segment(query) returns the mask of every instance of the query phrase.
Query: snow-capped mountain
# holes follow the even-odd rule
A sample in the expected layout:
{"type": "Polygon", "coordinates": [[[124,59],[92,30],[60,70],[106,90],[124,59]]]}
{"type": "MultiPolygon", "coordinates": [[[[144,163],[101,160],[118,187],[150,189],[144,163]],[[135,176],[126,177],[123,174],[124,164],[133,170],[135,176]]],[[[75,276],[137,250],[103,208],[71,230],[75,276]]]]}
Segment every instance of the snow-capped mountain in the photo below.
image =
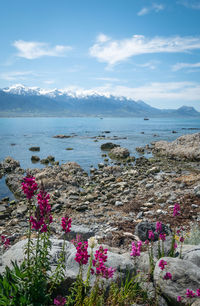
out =
{"type": "Polygon", "coordinates": [[[136,101],[123,97],[118,97],[104,92],[92,90],[83,90],[75,88],[57,89],[44,89],[36,87],[27,87],[21,84],[17,84],[0,90],[0,116],[23,116],[27,115],[36,116],[97,116],[119,116],[123,117],[132,116],[140,116],[144,117],[149,116],[200,116],[200,114],[192,107],[183,107],[177,110],[162,110],[154,108],[142,101],[136,101]]]}

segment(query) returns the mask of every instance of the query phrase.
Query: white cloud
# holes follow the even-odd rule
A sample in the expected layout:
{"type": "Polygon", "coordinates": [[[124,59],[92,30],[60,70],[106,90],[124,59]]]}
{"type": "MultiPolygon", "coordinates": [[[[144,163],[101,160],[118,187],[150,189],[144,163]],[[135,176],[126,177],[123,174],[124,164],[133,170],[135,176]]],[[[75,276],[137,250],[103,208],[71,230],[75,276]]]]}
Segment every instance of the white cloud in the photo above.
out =
{"type": "Polygon", "coordinates": [[[158,13],[160,11],[164,9],[164,5],[155,3],[152,4],[152,5],[148,7],[144,7],[139,11],[137,15],[139,16],[143,16],[153,11],[154,12],[158,13]]]}
{"type": "Polygon", "coordinates": [[[55,83],[55,81],[53,80],[45,80],[44,83],[50,85],[55,83]]]}
{"type": "Polygon", "coordinates": [[[144,68],[148,68],[152,70],[155,70],[158,64],[160,64],[160,61],[154,60],[147,62],[143,64],[136,64],[136,66],[144,68]]]}
{"type": "Polygon", "coordinates": [[[194,9],[196,10],[200,10],[200,1],[198,0],[179,0],[177,3],[182,5],[188,8],[194,9]]]}
{"type": "Polygon", "coordinates": [[[200,68],[200,62],[196,63],[178,63],[173,66],[172,65],[172,70],[175,71],[176,71],[187,68],[200,68]]]}
{"type": "Polygon", "coordinates": [[[36,75],[31,71],[12,71],[10,72],[5,72],[0,74],[0,78],[8,81],[25,80],[27,79],[27,76],[33,75],[31,76],[36,75]]]}
{"type": "Polygon", "coordinates": [[[13,43],[14,48],[15,47],[16,47],[18,51],[17,55],[18,57],[22,57],[28,59],[34,59],[39,58],[45,56],[57,56],[55,57],[65,56],[68,51],[72,49],[70,46],[57,45],[53,47],[50,47],[49,44],[45,43],[29,41],[18,40],[13,43]]]}
{"type": "Polygon", "coordinates": [[[121,82],[121,80],[117,78],[107,77],[99,77],[95,79],[98,80],[103,81],[114,82],[121,82]]]}
{"type": "Polygon", "coordinates": [[[96,58],[101,62],[105,62],[111,65],[118,63],[127,59],[133,56],[144,54],[157,53],[168,53],[185,52],[190,51],[196,49],[200,49],[200,37],[182,37],[178,36],[174,37],[161,37],[147,38],[142,35],[135,35],[130,38],[119,40],[110,40],[103,42],[97,42],[89,49],[90,55],[96,58]]]}

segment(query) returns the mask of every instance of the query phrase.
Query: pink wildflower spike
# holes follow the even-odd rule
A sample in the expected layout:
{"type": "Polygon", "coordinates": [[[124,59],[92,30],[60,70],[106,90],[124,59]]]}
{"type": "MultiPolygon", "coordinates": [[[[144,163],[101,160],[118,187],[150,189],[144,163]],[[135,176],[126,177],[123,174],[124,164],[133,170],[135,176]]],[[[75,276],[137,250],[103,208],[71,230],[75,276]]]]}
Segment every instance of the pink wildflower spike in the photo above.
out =
{"type": "Polygon", "coordinates": [[[65,232],[66,233],[70,232],[71,228],[71,225],[72,219],[67,217],[63,217],[61,221],[61,225],[63,229],[65,232]]]}
{"type": "Polygon", "coordinates": [[[187,289],[186,291],[186,295],[188,298],[192,298],[196,296],[195,292],[192,290],[187,289]]]}
{"type": "Polygon", "coordinates": [[[196,290],[196,296],[200,297],[200,288],[196,290]]]}
{"type": "Polygon", "coordinates": [[[166,264],[167,266],[167,262],[162,259],[161,261],[160,259],[159,266],[161,270],[164,270],[165,266],[166,264]]]}
{"type": "Polygon", "coordinates": [[[107,249],[103,249],[103,248],[101,245],[98,250],[97,249],[94,255],[94,258],[92,262],[93,267],[96,268],[96,272],[92,267],[91,272],[91,274],[94,274],[99,275],[104,278],[109,279],[107,278],[112,278],[115,271],[116,270],[111,267],[109,267],[109,268],[105,266],[105,262],[107,261],[107,249]]]}
{"type": "Polygon", "coordinates": [[[154,231],[149,230],[148,233],[148,238],[153,241],[155,237],[154,233],[152,232],[154,231]]]}
{"type": "Polygon", "coordinates": [[[182,243],[184,242],[184,237],[180,237],[179,241],[182,243]]]}
{"type": "Polygon", "coordinates": [[[156,221],[156,231],[158,234],[162,232],[162,223],[158,221],[157,223],[156,221]]]}
{"type": "Polygon", "coordinates": [[[137,257],[135,256],[140,256],[140,254],[142,243],[140,240],[138,243],[137,241],[137,247],[133,241],[132,244],[132,253],[131,251],[130,256],[137,257]]]}
{"type": "Polygon", "coordinates": [[[175,203],[173,210],[173,215],[174,217],[180,215],[180,205],[177,203],[175,203]]]}
{"type": "Polygon", "coordinates": [[[177,243],[175,241],[174,245],[174,249],[178,248],[177,247],[177,243]]]}
{"type": "Polygon", "coordinates": [[[86,241],[84,242],[79,242],[77,247],[76,248],[77,252],[75,257],[75,261],[79,263],[79,265],[84,265],[88,263],[88,258],[89,260],[90,255],[88,255],[88,250],[87,252],[88,246],[88,242],[86,241]]]}
{"type": "Polygon", "coordinates": [[[181,302],[182,298],[181,296],[177,296],[177,301],[180,302],[181,302]]]}
{"type": "Polygon", "coordinates": [[[149,240],[147,240],[149,239],[145,240],[144,244],[147,245],[149,245],[149,240]]]}
{"type": "Polygon", "coordinates": [[[22,189],[27,198],[30,199],[34,196],[35,191],[37,191],[38,187],[37,183],[35,181],[35,177],[34,177],[27,175],[27,176],[23,178],[22,187],[22,189]]]}
{"type": "Polygon", "coordinates": [[[58,297],[54,298],[54,305],[57,305],[64,306],[66,302],[66,298],[65,298],[61,296],[56,296],[58,297]]]}
{"type": "Polygon", "coordinates": [[[7,249],[10,245],[10,240],[7,238],[5,237],[7,236],[1,235],[1,242],[2,242],[5,249],[7,249]]]}
{"type": "Polygon", "coordinates": [[[163,278],[165,280],[173,279],[172,278],[172,276],[170,272],[166,272],[166,273],[163,278]]]}
{"type": "Polygon", "coordinates": [[[166,234],[162,234],[162,232],[159,236],[160,240],[165,241],[166,239],[166,234]]]}

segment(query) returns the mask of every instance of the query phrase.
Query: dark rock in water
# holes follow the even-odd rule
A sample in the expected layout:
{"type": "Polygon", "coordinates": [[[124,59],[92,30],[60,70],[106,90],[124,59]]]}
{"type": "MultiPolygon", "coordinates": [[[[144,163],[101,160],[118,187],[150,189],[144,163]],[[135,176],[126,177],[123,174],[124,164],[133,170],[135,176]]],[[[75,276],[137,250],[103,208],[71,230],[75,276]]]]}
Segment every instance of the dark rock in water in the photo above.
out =
{"type": "Polygon", "coordinates": [[[177,133],[177,131],[173,130],[172,133],[177,133]]]}
{"type": "Polygon", "coordinates": [[[61,134],[53,136],[53,138],[56,138],[65,139],[73,137],[73,136],[61,134]]]}
{"type": "Polygon", "coordinates": [[[31,159],[32,162],[35,163],[39,161],[41,159],[37,156],[32,156],[31,159]]]}
{"type": "Polygon", "coordinates": [[[50,155],[51,156],[49,156],[46,158],[50,161],[48,162],[54,162],[55,161],[55,157],[50,155]]]}
{"type": "MultiPolygon", "coordinates": [[[[154,241],[158,240],[158,233],[156,231],[156,222],[149,222],[145,221],[138,224],[137,225],[135,230],[135,234],[140,238],[140,240],[144,241],[149,239],[148,235],[149,231],[151,231],[153,232],[155,237],[154,241]]],[[[164,234],[169,235],[171,234],[171,229],[166,225],[162,224],[162,233],[166,233],[164,234]]]]}
{"type": "Polygon", "coordinates": [[[49,162],[48,158],[43,158],[45,159],[41,159],[40,162],[42,164],[48,164],[49,162]]]}
{"type": "Polygon", "coordinates": [[[12,146],[13,146],[17,145],[14,143],[9,144],[12,146]]]}
{"type": "Polygon", "coordinates": [[[66,148],[66,150],[73,150],[73,148],[69,147],[70,148],[66,148]]]}
{"type": "Polygon", "coordinates": [[[36,146],[34,147],[30,147],[29,150],[32,151],[40,151],[40,147],[36,146]]]}
{"type": "Polygon", "coordinates": [[[112,132],[109,131],[104,131],[101,133],[106,133],[107,134],[112,132]]]}
{"type": "Polygon", "coordinates": [[[140,153],[144,153],[145,149],[142,147],[136,147],[136,149],[135,150],[140,153]]]}
{"type": "Polygon", "coordinates": [[[17,168],[21,166],[20,165],[19,161],[14,160],[12,157],[9,156],[5,158],[4,161],[0,162],[0,170],[4,171],[2,172],[4,173],[8,173],[13,171],[17,168]]]}
{"type": "Polygon", "coordinates": [[[108,150],[108,151],[114,148],[119,147],[120,146],[113,143],[109,142],[107,143],[105,143],[101,145],[101,150],[108,150]]]}

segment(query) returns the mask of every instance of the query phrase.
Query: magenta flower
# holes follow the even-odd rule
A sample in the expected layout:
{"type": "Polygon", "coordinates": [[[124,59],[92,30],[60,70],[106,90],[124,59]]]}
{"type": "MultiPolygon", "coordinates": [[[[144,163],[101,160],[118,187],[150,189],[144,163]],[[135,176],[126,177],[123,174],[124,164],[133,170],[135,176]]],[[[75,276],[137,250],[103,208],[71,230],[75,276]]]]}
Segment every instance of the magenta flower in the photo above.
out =
{"type": "Polygon", "coordinates": [[[149,230],[148,233],[148,238],[153,241],[155,237],[153,231],[149,230]]]}
{"type": "Polygon", "coordinates": [[[156,231],[158,234],[162,232],[162,223],[158,221],[157,223],[156,221],[156,231]]]}
{"type": "Polygon", "coordinates": [[[145,240],[144,244],[145,242],[145,245],[149,245],[149,240],[145,240]]]}
{"type": "Polygon", "coordinates": [[[197,289],[196,292],[196,294],[199,298],[200,296],[200,289],[197,289]]]}
{"type": "Polygon", "coordinates": [[[163,241],[167,240],[166,239],[166,234],[162,233],[164,234],[161,233],[159,236],[159,238],[163,241]]]}
{"type": "Polygon", "coordinates": [[[186,295],[188,298],[192,298],[196,296],[195,292],[192,290],[187,289],[186,291],[186,295]]]}
{"type": "Polygon", "coordinates": [[[56,296],[58,297],[54,298],[54,305],[58,305],[62,306],[65,305],[66,301],[66,298],[65,298],[61,296],[56,296]]]}
{"type": "Polygon", "coordinates": [[[27,176],[23,178],[22,187],[22,189],[27,198],[30,199],[34,196],[35,191],[37,191],[38,187],[37,183],[35,181],[35,177],[34,177],[27,175],[27,176]]]}
{"type": "Polygon", "coordinates": [[[1,238],[1,242],[2,242],[5,249],[7,249],[10,245],[10,240],[3,235],[1,235],[0,238],[1,238]]]}
{"type": "Polygon", "coordinates": [[[184,237],[180,237],[179,241],[182,243],[184,242],[184,237]]]}
{"type": "Polygon", "coordinates": [[[115,271],[116,270],[111,267],[109,267],[109,268],[105,266],[105,262],[107,261],[107,249],[103,249],[103,248],[101,245],[98,250],[95,253],[94,258],[95,258],[92,262],[93,267],[96,268],[96,272],[92,267],[91,270],[91,274],[95,274],[107,279],[110,278],[112,278],[115,271]]]}
{"type": "Polygon", "coordinates": [[[180,215],[180,205],[176,203],[175,204],[173,210],[173,215],[174,217],[180,215]]]}
{"type": "Polygon", "coordinates": [[[172,279],[172,277],[171,273],[167,272],[166,273],[163,278],[165,280],[172,279]]]}
{"type": "Polygon", "coordinates": [[[177,247],[177,243],[175,241],[174,243],[174,249],[178,248],[177,247]]]}
{"type": "Polygon", "coordinates": [[[180,302],[181,302],[182,298],[181,296],[177,296],[177,301],[180,302]]]}
{"type": "Polygon", "coordinates": [[[61,223],[61,225],[63,229],[65,232],[66,233],[70,232],[71,228],[71,225],[72,219],[67,217],[63,217],[61,223]]]}
{"type": "Polygon", "coordinates": [[[133,241],[132,244],[132,250],[130,254],[130,256],[135,256],[133,257],[140,256],[140,254],[142,243],[140,240],[138,243],[137,241],[137,247],[133,241]]]}
{"type": "Polygon", "coordinates": [[[88,263],[88,258],[89,260],[90,255],[88,255],[88,250],[87,252],[88,246],[88,242],[86,241],[84,242],[79,242],[77,247],[76,248],[77,252],[75,257],[75,261],[79,263],[79,265],[84,265],[88,263]]]}
{"type": "Polygon", "coordinates": [[[164,270],[165,266],[166,264],[167,266],[167,262],[162,259],[161,261],[160,259],[159,266],[161,270],[164,270]]]}

